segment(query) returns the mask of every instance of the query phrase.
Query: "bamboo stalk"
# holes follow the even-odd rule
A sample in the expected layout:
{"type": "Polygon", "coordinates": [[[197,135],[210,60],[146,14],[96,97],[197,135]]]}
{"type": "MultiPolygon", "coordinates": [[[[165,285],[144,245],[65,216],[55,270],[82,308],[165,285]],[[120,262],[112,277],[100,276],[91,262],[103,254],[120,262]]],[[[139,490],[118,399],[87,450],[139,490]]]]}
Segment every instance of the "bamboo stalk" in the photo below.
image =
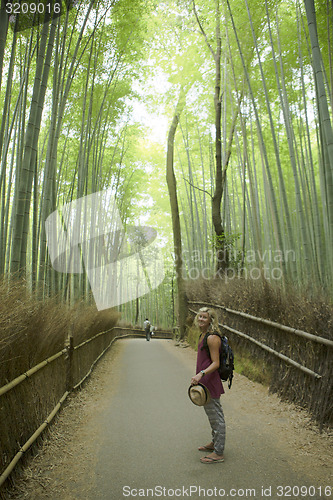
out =
{"type": "Polygon", "coordinates": [[[290,327],[268,320],[258,317],[253,316],[249,314],[233,310],[220,305],[208,304],[203,302],[189,301],[189,304],[200,304],[209,306],[225,310],[227,312],[244,317],[251,320],[268,325],[287,332],[292,333],[305,338],[312,341],[325,345],[329,347],[333,347],[333,341],[328,339],[311,334],[307,332],[290,327]]]}

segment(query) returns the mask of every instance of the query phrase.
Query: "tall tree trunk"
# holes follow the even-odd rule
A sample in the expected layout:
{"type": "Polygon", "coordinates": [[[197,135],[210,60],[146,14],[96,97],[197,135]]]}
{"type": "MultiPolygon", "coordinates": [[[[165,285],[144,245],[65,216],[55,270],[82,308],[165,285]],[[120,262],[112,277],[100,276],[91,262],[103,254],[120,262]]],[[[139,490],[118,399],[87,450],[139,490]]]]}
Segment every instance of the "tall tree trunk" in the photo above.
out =
{"type": "Polygon", "coordinates": [[[215,86],[214,99],[215,121],[215,188],[212,200],[212,221],[215,233],[216,266],[216,270],[219,275],[227,269],[229,260],[228,249],[225,237],[225,229],[221,209],[223,195],[225,187],[227,170],[231,154],[231,147],[233,139],[236,121],[238,115],[239,105],[235,115],[229,136],[228,147],[222,160],[222,141],[221,122],[222,112],[221,89],[221,56],[222,52],[221,35],[221,29],[220,25],[221,21],[220,0],[215,0],[215,14],[216,20],[215,29],[216,51],[211,47],[196,10],[195,1],[192,0],[193,8],[194,13],[201,32],[212,55],[215,63],[215,86]]]}
{"type": "MultiPolygon", "coordinates": [[[[323,143],[322,145],[323,157],[322,163],[325,169],[324,174],[326,185],[327,203],[327,214],[330,243],[330,253],[332,252],[333,240],[333,131],[330,116],[327,96],[325,86],[323,71],[323,63],[318,38],[316,16],[314,0],[304,0],[305,5],[312,51],[312,63],[316,86],[317,103],[319,114],[319,126],[323,143]]],[[[331,260],[331,271],[333,270],[332,259],[331,260]]]]}
{"type": "Polygon", "coordinates": [[[169,194],[172,216],[173,236],[174,242],[175,262],[178,290],[178,316],[180,332],[180,338],[184,338],[186,331],[186,321],[188,313],[188,309],[183,274],[182,243],[179,210],[177,194],[177,185],[174,170],[174,142],[176,130],[179,123],[179,118],[185,104],[185,95],[182,88],[180,94],[168,135],[166,170],[166,177],[169,194]]]}
{"type": "MultiPolygon", "coordinates": [[[[255,115],[255,120],[262,153],[264,171],[263,172],[267,188],[265,190],[267,202],[271,208],[266,212],[271,214],[272,220],[270,227],[273,227],[278,250],[283,252],[284,248],[281,225],[275,193],[273,183],[271,169],[268,159],[267,151],[264,139],[261,122],[254,94],[253,92],[249,74],[241,47],[229,0],[227,0],[227,4],[238,48],[248,87],[250,97],[255,115]]],[[[285,263],[282,259],[281,266],[284,277],[285,275],[285,263]]]]}
{"type": "Polygon", "coordinates": [[[224,189],[225,179],[223,175],[222,162],[221,118],[222,111],[221,94],[221,44],[220,21],[220,17],[219,0],[216,0],[216,52],[214,53],[215,67],[215,91],[214,98],[215,120],[215,158],[216,162],[215,183],[215,190],[212,199],[212,220],[216,238],[216,271],[227,269],[229,259],[227,250],[225,244],[225,234],[221,211],[222,198],[224,189]]]}
{"type": "Polygon", "coordinates": [[[0,11],[0,89],[1,91],[2,72],[3,68],[3,64],[4,54],[6,42],[8,27],[8,22],[9,18],[7,13],[6,11],[5,2],[1,0],[0,11]]]}
{"type": "MultiPolygon", "coordinates": [[[[8,155],[12,126],[10,125],[8,109],[10,108],[13,77],[13,74],[15,65],[16,43],[16,33],[15,31],[13,38],[10,62],[8,69],[7,85],[3,108],[1,125],[0,130],[0,193],[1,197],[0,236],[0,273],[3,274],[5,263],[6,241],[4,237],[5,230],[4,221],[4,208],[6,196],[6,184],[7,162],[7,155],[8,155]]],[[[2,14],[0,12],[0,65],[2,65],[3,54],[1,55],[2,48],[1,45],[2,43],[1,38],[3,35],[1,26],[3,22],[1,19],[2,14]]],[[[0,66],[0,89],[1,87],[1,78],[2,66],[0,66]]],[[[7,17],[6,11],[5,16],[7,17]]]]}
{"type": "Polygon", "coordinates": [[[49,28],[48,23],[44,24],[37,63],[33,94],[25,140],[24,153],[21,171],[19,173],[19,177],[18,190],[16,194],[17,201],[15,208],[12,254],[11,263],[11,272],[21,271],[25,267],[27,244],[27,237],[29,229],[29,220],[32,184],[34,173],[36,167],[37,147],[45,95],[50,66],[54,39],[56,18],[51,22],[48,46],[47,45],[47,40],[49,28]]]}

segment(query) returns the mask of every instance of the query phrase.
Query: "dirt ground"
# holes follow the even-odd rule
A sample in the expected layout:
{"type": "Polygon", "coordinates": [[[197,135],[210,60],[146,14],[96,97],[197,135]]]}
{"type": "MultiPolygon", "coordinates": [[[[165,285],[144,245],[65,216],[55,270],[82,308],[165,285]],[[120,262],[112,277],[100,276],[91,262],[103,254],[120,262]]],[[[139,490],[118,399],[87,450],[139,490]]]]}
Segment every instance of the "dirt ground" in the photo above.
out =
{"type": "MultiPolygon", "coordinates": [[[[16,481],[16,487],[8,494],[8,498],[36,500],[60,498],[68,500],[76,500],[66,484],[77,483],[83,478],[87,479],[91,473],[90,464],[96,459],[94,445],[94,428],[92,424],[98,404],[99,412],[104,399],[106,389],[104,382],[106,375],[110,375],[111,370],[115,386],[119,375],[118,358],[125,341],[117,342],[97,366],[91,377],[82,390],[73,394],[55,421],[39,446],[16,481]]],[[[321,433],[305,411],[279,400],[277,396],[269,393],[267,388],[235,373],[233,385],[229,393],[237,406],[237,411],[245,413],[258,422],[263,422],[271,427],[271,432],[279,442],[290,462],[303,469],[309,478],[313,478],[314,484],[328,485],[330,478],[332,484],[333,456],[333,432],[325,431],[321,433]]],[[[178,357],[181,362],[190,366],[195,366],[196,353],[190,348],[181,348],[171,341],[165,341],[168,350],[178,357]]]]}

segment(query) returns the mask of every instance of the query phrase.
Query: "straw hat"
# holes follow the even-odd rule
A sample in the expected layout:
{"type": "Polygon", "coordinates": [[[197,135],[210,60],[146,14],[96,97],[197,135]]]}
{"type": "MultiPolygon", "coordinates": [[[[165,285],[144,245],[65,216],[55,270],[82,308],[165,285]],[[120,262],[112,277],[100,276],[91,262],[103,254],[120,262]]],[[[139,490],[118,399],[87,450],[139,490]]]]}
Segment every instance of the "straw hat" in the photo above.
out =
{"type": "Polygon", "coordinates": [[[210,399],[210,395],[209,391],[204,385],[200,384],[196,385],[191,385],[188,390],[188,393],[189,397],[194,404],[199,406],[203,406],[208,403],[209,403],[210,399]]]}

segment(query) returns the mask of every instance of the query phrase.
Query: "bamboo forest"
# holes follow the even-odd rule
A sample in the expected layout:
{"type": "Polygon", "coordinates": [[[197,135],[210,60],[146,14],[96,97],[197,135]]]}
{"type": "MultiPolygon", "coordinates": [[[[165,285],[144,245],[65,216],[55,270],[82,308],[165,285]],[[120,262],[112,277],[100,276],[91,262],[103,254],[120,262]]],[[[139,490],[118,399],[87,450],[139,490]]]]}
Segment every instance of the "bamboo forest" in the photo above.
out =
{"type": "MultiPolygon", "coordinates": [[[[282,294],[306,292],[308,297],[322,297],[331,304],[333,280],[333,142],[332,119],[333,89],[333,10],[330,0],[83,0],[57,3],[60,14],[45,11],[41,19],[35,17],[32,1],[24,4],[2,1],[0,15],[0,48],[1,104],[0,153],[1,165],[0,272],[5,284],[20,281],[42,301],[54,296],[72,306],[78,299],[94,305],[91,280],[85,271],[68,272],[54,265],[47,236],[47,220],[51,214],[62,214],[66,206],[97,193],[108,193],[105,199],[114,198],[122,228],[117,237],[110,224],[109,236],[94,235],[108,254],[117,246],[129,256],[139,244],[145,249],[144,261],[155,261],[148,274],[156,276],[156,268],[163,265],[163,275],[136,296],[117,304],[123,319],[133,324],[142,322],[147,313],[163,326],[185,328],[187,287],[202,286],[206,289],[218,280],[228,287],[233,282],[266,282],[282,294]]],[[[101,252],[94,252],[96,268],[101,252]]],[[[126,276],[126,272],[118,286],[125,287],[126,276]]]]}
{"type": "Polygon", "coordinates": [[[271,485],[294,484],[293,498],[331,497],[333,389],[333,0],[0,0],[0,420],[0,500],[12,498],[105,498],[118,500],[124,496],[147,496],[153,483],[168,479],[197,486],[241,488],[238,498],[245,498],[245,480],[257,487],[255,498],[275,497],[271,485]],[[226,473],[200,472],[195,464],[224,462],[225,424],[227,429],[226,473]],[[194,405],[205,407],[214,440],[207,445],[194,405]],[[187,441],[201,435],[192,455],[187,441]],[[135,488],[135,481],[147,485],[147,490],[135,488]],[[211,453],[199,460],[197,450],[211,453]],[[216,394],[223,395],[223,411],[216,394]]]}

